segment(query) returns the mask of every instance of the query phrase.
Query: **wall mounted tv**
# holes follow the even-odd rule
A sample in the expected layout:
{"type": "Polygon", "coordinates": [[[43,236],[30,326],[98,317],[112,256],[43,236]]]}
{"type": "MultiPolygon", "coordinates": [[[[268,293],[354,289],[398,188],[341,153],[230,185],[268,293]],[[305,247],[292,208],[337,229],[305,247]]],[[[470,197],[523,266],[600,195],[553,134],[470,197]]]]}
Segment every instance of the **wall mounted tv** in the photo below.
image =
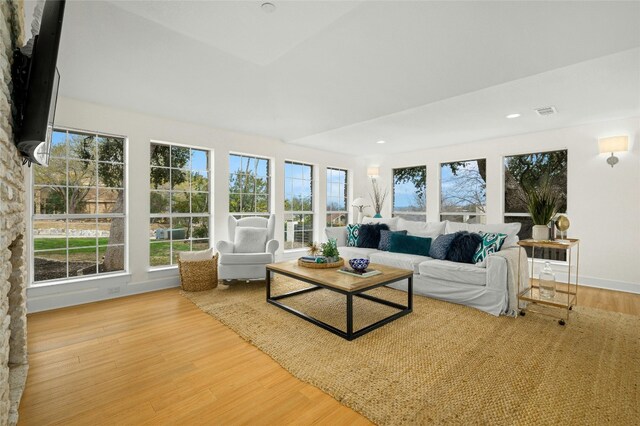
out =
{"type": "MultiPolygon", "coordinates": [[[[14,134],[15,143],[24,158],[24,163],[36,163],[42,165],[48,165],[59,82],[60,77],[56,66],[62,27],[65,4],[65,0],[48,0],[44,3],[38,34],[26,46],[32,45],[31,55],[26,48],[14,51],[13,78],[14,134]]],[[[33,20],[37,24],[38,17],[38,7],[33,20]]]]}

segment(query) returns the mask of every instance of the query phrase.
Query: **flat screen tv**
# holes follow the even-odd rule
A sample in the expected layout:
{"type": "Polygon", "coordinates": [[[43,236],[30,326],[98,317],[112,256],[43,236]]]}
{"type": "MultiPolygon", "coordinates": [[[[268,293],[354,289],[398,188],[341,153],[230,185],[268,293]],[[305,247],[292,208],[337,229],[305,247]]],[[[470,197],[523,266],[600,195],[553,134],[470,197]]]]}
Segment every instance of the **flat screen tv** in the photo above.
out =
{"type": "Polygon", "coordinates": [[[15,142],[18,149],[29,164],[33,162],[42,165],[48,165],[55,112],[60,76],[56,67],[65,5],[65,0],[47,0],[43,8],[39,32],[35,38],[30,58],[24,54],[22,60],[16,60],[16,55],[23,55],[17,50],[14,55],[14,87],[14,95],[15,117],[14,124],[15,142]]]}

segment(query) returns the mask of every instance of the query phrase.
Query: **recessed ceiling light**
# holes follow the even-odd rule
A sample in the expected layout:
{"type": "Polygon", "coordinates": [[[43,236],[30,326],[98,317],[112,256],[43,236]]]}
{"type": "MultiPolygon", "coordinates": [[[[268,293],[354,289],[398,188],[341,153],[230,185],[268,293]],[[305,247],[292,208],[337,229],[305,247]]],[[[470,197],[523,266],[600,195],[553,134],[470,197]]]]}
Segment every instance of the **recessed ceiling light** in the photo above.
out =
{"type": "Polygon", "coordinates": [[[272,13],[276,10],[276,6],[273,3],[267,2],[263,3],[262,2],[261,9],[266,13],[272,13]]]}
{"type": "Polygon", "coordinates": [[[513,113],[506,116],[507,119],[517,118],[521,116],[521,114],[517,113],[513,113]]]}
{"type": "Polygon", "coordinates": [[[377,141],[377,144],[383,144],[386,142],[384,140],[381,140],[377,141]]]}

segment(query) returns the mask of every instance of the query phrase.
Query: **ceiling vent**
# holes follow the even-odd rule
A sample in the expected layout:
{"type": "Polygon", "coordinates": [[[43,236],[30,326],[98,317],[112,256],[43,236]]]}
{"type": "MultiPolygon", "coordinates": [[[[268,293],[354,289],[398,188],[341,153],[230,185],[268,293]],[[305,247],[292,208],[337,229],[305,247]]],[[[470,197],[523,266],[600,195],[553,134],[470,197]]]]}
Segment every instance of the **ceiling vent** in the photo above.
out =
{"type": "Polygon", "coordinates": [[[556,108],[552,106],[548,106],[548,107],[535,108],[536,113],[540,116],[547,116],[556,114],[557,112],[556,108]]]}

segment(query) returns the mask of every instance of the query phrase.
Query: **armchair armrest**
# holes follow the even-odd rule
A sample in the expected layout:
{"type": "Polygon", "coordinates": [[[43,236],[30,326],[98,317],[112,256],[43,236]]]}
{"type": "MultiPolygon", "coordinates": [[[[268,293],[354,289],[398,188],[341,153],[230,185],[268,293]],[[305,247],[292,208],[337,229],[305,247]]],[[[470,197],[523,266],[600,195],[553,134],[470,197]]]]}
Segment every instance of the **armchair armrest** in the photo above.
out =
{"type": "Polygon", "coordinates": [[[266,248],[266,252],[270,253],[274,256],[274,260],[275,258],[276,251],[277,251],[279,247],[279,243],[277,240],[273,239],[268,241],[267,240],[266,248]]]}
{"type": "Polygon", "coordinates": [[[232,242],[226,241],[218,241],[216,244],[216,250],[220,253],[234,253],[234,245],[232,242]]]}

